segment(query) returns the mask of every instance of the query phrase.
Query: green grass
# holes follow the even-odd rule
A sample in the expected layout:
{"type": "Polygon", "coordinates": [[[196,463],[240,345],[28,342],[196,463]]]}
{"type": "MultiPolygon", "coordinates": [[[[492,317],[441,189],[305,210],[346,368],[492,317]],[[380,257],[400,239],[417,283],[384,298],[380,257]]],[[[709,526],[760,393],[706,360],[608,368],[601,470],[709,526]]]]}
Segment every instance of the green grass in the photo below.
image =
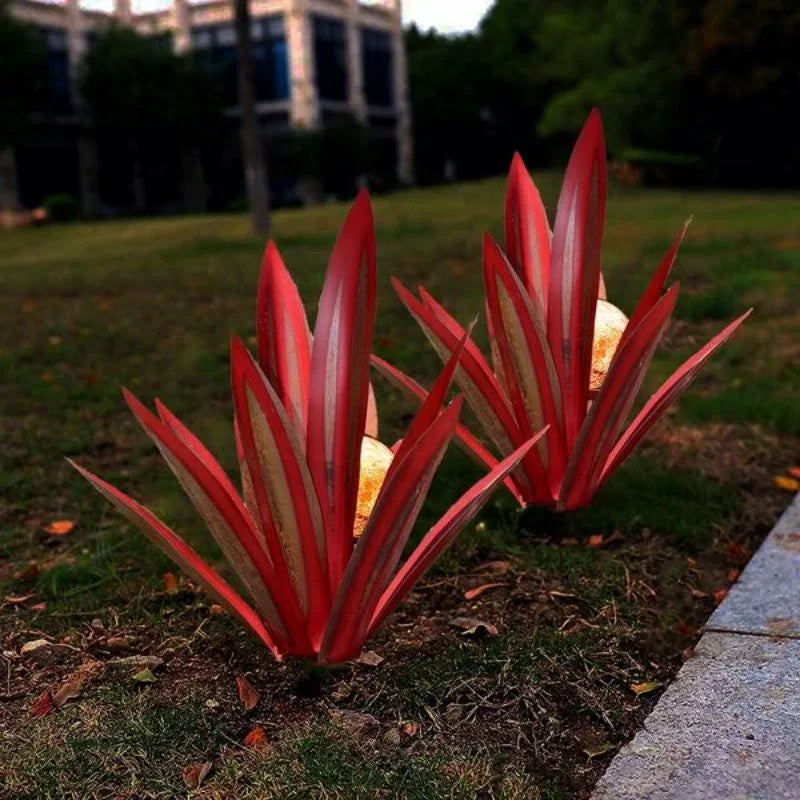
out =
{"type": "MultiPolygon", "coordinates": [[[[244,216],[222,215],[65,225],[3,234],[0,238],[0,438],[0,594],[33,592],[49,605],[47,615],[0,609],[0,628],[82,636],[89,619],[98,615],[182,641],[197,625],[235,661],[263,665],[263,654],[226,619],[209,619],[205,602],[186,593],[170,598],[160,591],[168,563],[80,480],[63,459],[72,456],[146,502],[217,564],[218,554],[166,468],[128,413],[118,390],[125,383],[145,401],[157,395],[199,435],[232,473],[235,468],[228,372],[229,335],[254,336],[254,291],[263,243],[250,236],[244,216]],[[61,542],[49,542],[41,530],[52,519],[74,519],[78,527],[61,542]],[[32,586],[15,577],[32,561],[41,572],[32,586]]],[[[222,723],[187,689],[171,704],[126,686],[113,685],[47,719],[10,725],[17,797],[91,797],[136,790],[143,797],[172,797],[185,792],[179,773],[191,760],[218,759],[208,790],[239,798],[292,797],[575,797],[586,757],[552,761],[547,746],[531,745],[529,760],[499,759],[498,752],[516,751],[513,733],[500,725],[494,746],[476,741],[453,747],[443,733],[412,747],[378,744],[367,750],[330,726],[310,700],[299,704],[310,720],[280,735],[269,754],[257,757],[241,752],[242,721],[222,723]],[[101,756],[111,766],[103,778],[93,766],[101,756]]],[[[663,443],[641,451],[608,483],[591,507],[561,519],[537,511],[520,514],[501,492],[429,579],[446,580],[484,560],[510,557],[539,593],[555,588],[577,595],[600,633],[567,639],[551,626],[575,624],[565,617],[483,644],[465,643],[426,655],[412,666],[404,659],[355,691],[361,707],[391,719],[400,713],[440,718],[465,675],[490,684],[491,697],[523,696],[538,681],[550,687],[560,662],[580,676],[586,651],[602,659],[607,637],[626,647],[643,593],[628,575],[648,558],[653,573],[638,576],[673,592],[689,558],[710,559],[722,530],[734,530],[746,504],[741,481],[670,461],[663,443]],[[631,541],[670,553],[641,555],[585,548],[586,536],[618,532],[631,541]],[[627,620],[611,626],[607,607],[627,620]]],[[[706,430],[720,422],[760,441],[794,442],[800,433],[797,399],[800,389],[800,197],[788,194],[611,190],[603,262],[610,299],[629,313],[678,226],[690,214],[695,215],[673,275],[683,283],[674,324],[643,386],[648,392],[728,320],[752,305],[756,313],[682,399],[668,424],[706,430]]],[[[440,364],[388,285],[390,274],[425,286],[464,323],[482,313],[480,234],[487,229],[500,238],[503,181],[492,180],[375,198],[379,259],[379,308],[375,351],[428,383],[440,364]]],[[[274,235],[312,316],[330,249],[346,209],[342,204],[275,214],[274,235]]],[[[444,462],[421,520],[430,523],[480,472],[455,449],[444,462]]],[[[378,379],[376,383],[384,440],[400,437],[409,405],[378,379]]],[[[534,710],[549,707],[539,694],[519,711],[534,742],[552,724],[534,710]]],[[[664,609],[664,619],[646,623],[660,632],[697,611],[678,605],[664,609]]],[[[549,210],[555,207],[559,179],[546,173],[538,181],[549,210]]],[[[610,668],[603,686],[625,681],[610,668]]]]}

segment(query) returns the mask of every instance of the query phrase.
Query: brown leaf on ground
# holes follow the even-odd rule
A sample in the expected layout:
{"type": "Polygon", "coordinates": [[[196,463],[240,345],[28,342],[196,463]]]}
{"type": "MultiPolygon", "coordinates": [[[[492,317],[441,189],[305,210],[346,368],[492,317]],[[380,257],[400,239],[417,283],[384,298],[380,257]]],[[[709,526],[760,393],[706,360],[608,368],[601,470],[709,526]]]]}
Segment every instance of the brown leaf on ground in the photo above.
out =
{"type": "Polygon", "coordinates": [[[44,529],[50,536],[63,536],[69,534],[75,527],[75,522],[71,520],[56,520],[44,527],[44,529]]]}
{"type": "Polygon", "coordinates": [[[33,583],[38,579],[40,571],[37,562],[32,562],[24,569],[18,573],[17,577],[19,581],[27,583],[33,583]]]}
{"type": "Polygon", "coordinates": [[[257,750],[264,750],[268,749],[270,744],[269,740],[261,726],[257,725],[245,736],[243,742],[246,747],[257,750]]]}
{"type": "Polygon", "coordinates": [[[187,788],[191,790],[198,789],[209,774],[213,766],[213,762],[209,761],[202,763],[196,763],[191,765],[184,769],[182,775],[183,781],[187,788]]]}
{"type": "Polygon", "coordinates": [[[217,604],[211,604],[209,607],[209,613],[213,616],[220,616],[225,613],[225,609],[221,605],[217,604]]]}
{"type": "Polygon", "coordinates": [[[616,750],[618,746],[609,742],[605,742],[593,748],[585,748],[583,751],[590,760],[601,756],[616,750]]]}
{"type": "Polygon", "coordinates": [[[238,690],[239,698],[242,703],[245,710],[250,711],[259,703],[260,695],[244,676],[237,676],[236,681],[238,690]]]}
{"type": "Polygon", "coordinates": [[[35,597],[35,594],[28,594],[24,595],[6,595],[4,600],[11,605],[23,605],[31,599],[35,597]]]}
{"type": "Polygon", "coordinates": [[[384,657],[373,651],[363,651],[356,660],[356,663],[367,666],[376,667],[384,661],[384,657]]]}
{"type": "Polygon", "coordinates": [[[415,737],[419,731],[419,726],[417,722],[409,721],[402,724],[402,731],[406,736],[411,737],[415,737]]]}
{"type": "Polygon", "coordinates": [[[720,588],[713,593],[714,601],[715,605],[720,605],[726,597],[728,593],[728,588],[720,588]]]}
{"type": "Polygon", "coordinates": [[[800,491],[800,479],[781,475],[773,477],[773,482],[776,487],[787,491],[794,492],[800,491]]]}
{"type": "Polygon", "coordinates": [[[730,583],[734,583],[738,578],[740,574],[740,570],[735,568],[728,569],[727,579],[730,583]]]}
{"type": "Polygon", "coordinates": [[[40,613],[46,611],[47,607],[47,601],[43,601],[30,606],[31,610],[40,613]]]}
{"type": "Polygon", "coordinates": [[[602,534],[594,534],[588,537],[587,544],[588,548],[598,549],[602,547],[604,543],[604,538],[602,534]]]}
{"type": "Polygon", "coordinates": [[[55,707],[52,696],[48,691],[44,691],[37,699],[30,710],[31,715],[39,717],[45,716],[52,712],[55,707]]]}
{"type": "Polygon", "coordinates": [[[800,479],[800,466],[795,466],[787,468],[787,474],[792,477],[796,479],[800,479]]]}
{"type": "Polygon", "coordinates": [[[492,624],[479,619],[468,617],[458,617],[449,621],[451,626],[460,630],[464,636],[485,635],[495,636],[499,633],[497,627],[492,624]]]}
{"type": "Polygon", "coordinates": [[[662,687],[663,683],[659,681],[651,681],[633,684],[629,688],[638,696],[648,694],[662,687]]]}
{"type": "Polygon", "coordinates": [[[103,670],[103,666],[101,662],[97,661],[89,661],[78,667],[61,685],[52,697],[52,701],[55,707],[60,707],[69,700],[79,697],[85,689],[103,670]]]}
{"type": "Polygon", "coordinates": [[[111,652],[121,652],[130,649],[132,643],[128,637],[122,636],[113,636],[108,638],[102,646],[107,650],[111,652]]]}
{"type": "Polygon", "coordinates": [[[168,571],[163,574],[163,581],[165,593],[169,595],[175,595],[178,591],[178,580],[174,573],[168,571]]]}
{"type": "Polygon", "coordinates": [[[509,571],[512,567],[512,563],[508,561],[497,560],[480,564],[476,569],[477,572],[494,572],[503,574],[509,571]]]}
{"type": "Polygon", "coordinates": [[[738,566],[742,566],[746,564],[750,558],[750,554],[746,548],[739,542],[730,542],[725,548],[726,557],[734,564],[738,566]]]}
{"type": "Polygon", "coordinates": [[[507,586],[507,583],[498,582],[494,583],[487,583],[468,590],[464,592],[464,598],[467,600],[471,600],[475,599],[491,589],[501,587],[507,586]]]}

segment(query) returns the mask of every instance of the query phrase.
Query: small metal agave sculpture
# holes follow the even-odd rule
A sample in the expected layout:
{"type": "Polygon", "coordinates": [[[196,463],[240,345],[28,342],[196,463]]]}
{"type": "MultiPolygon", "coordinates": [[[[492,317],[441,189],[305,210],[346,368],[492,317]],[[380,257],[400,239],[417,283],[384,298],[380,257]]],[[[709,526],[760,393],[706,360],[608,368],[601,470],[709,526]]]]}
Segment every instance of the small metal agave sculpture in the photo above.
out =
{"type": "MultiPolygon", "coordinates": [[[[548,426],[547,433],[504,483],[523,507],[532,503],[566,511],[587,505],[603,483],[626,459],[656,421],[691,382],[709,357],[742,323],[749,311],[726,327],[673,373],[629,424],[625,426],[650,360],[669,322],[678,296],[678,284],[663,291],[686,227],[678,233],[628,321],[621,311],[605,301],[600,256],[606,204],[606,153],[601,118],[596,108],[590,115],[578,139],[567,168],[552,235],[540,196],[519,155],[514,156],[508,181],[505,205],[505,252],[486,234],[483,253],[487,319],[492,367],[474,343],[466,341],[455,378],[486,435],[501,454],[510,453],[536,431],[548,426]]],[[[465,333],[453,317],[420,286],[418,299],[397,280],[392,281],[399,296],[443,360],[454,355],[465,333]]],[[[424,400],[428,393],[415,381],[379,357],[372,362],[387,379],[414,399],[424,400]]],[[[456,435],[461,445],[481,463],[494,470],[498,459],[460,424],[456,435]]]]}
{"type": "Polygon", "coordinates": [[[462,399],[443,406],[466,336],[437,380],[404,437],[391,451],[364,433],[377,434],[377,420],[369,382],[369,363],[376,303],[375,237],[369,197],[362,191],[348,215],[331,256],[321,296],[313,341],[299,294],[274,244],[267,244],[257,299],[257,362],[237,338],[232,341],[232,384],[243,499],[216,459],[174,415],[156,399],[157,417],[125,390],[127,403],[172,469],[250,597],[251,605],[172,530],[139,503],[81,467],[74,466],[151,540],[259,637],[278,659],[290,654],[328,664],[356,657],[367,640],[536,441],[524,443],[469,490],[434,525],[398,570],[398,564],[435,472],[455,431],[462,399]]]}

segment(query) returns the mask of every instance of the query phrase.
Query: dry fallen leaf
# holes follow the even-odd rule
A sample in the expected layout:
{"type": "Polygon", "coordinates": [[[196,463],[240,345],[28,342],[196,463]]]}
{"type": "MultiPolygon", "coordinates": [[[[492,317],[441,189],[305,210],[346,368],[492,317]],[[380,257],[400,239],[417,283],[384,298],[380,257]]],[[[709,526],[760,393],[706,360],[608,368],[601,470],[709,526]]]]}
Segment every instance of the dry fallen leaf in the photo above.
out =
{"type": "Polygon", "coordinates": [[[714,601],[715,605],[719,605],[724,600],[728,593],[728,588],[720,588],[714,592],[714,601]]]}
{"type": "Polygon", "coordinates": [[[147,684],[151,683],[155,683],[157,679],[149,667],[146,667],[132,675],[132,679],[138,682],[147,684]]]}
{"type": "Polygon", "coordinates": [[[246,747],[259,750],[267,749],[269,746],[269,741],[262,727],[257,725],[246,735],[243,742],[246,747]]]}
{"type": "Polygon", "coordinates": [[[402,727],[402,731],[406,736],[411,737],[416,736],[419,730],[419,726],[418,723],[411,721],[403,723],[402,727]]]}
{"type": "Polygon", "coordinates": [[[52,697],[48,691],[44,691],[37,699],[33,706],[31,708],[30,713],[34,716],[42,717],[47,715],[55,708],[52,697]]]}
{"type": "Polygon", "coordinates": [[[211,604],[209,608],[209,613],[213,616],[219,616],[225,614],[225,609],[221,605],[217,604],[211,604]]]}
{"type": "Polygon", "coordinates": [[[737,568],[732,568],[728,570],[727,579],[730,583],[734,583],[738,579],[740,572],[737,568]]]}
{"type": "Polygon", "coordinates": [[[33,594],[28,594],[24,595],[6,595],[4,599],[8,603],[12,605],[21,605],[25,603],[31,599],[36,596],[33,594]]]}
{"type": "Polygon", "coordinates": [[[39,567],[35,562],[31,562],[28,566],[19,573],[17,577],[21,582],[32,583],[38,579],[39,575],[39,567]]]}
{"type": "Polygon", "coordinates": [[[30,606],[31,610],[40,613],[46,611],[47,607],[47,601],[43,601],[30,606]]]}
{"type": "Polygon", "coordinates": [[[589,537],[587,541],[587,546],[594,549],[601,548],[604,543],[604,538],[602,534],[594,534],[589,537]]]}
{"type": "Polygon", "coordinates": [[[71,520],[57,520],[44,527],[44,530],[49,534],[53,536],[63,536],[71,532],[74,528],[76,523],[71,520]]]}
{"type": "Polygon", "coordinates": [[[773,482],[776,487],[788,491],[795,492],[800,491],[800,479],[780,475],[782,476],[773,476],[773,482]]]}
{"type": "Polygon", "coordinates": [[[741,543],[735,542],[731,542],[726,547],[726,555],[730,561],[736,565],[741,566],[745,565],[748,562],[750,555],[746,548],[741,543]]]}
{"type": "Polygon", "coordinates": [[[206,762],[193,764],[184,769],[182,776],[184,783],[188,789],[192,790],[199,788],[212,769],[213,762],[209,761],[206,762]]]}
{"type": "Polygon", "coordinates": [[[787,469],[787,474],[794,478],[800,479],[800,466],[794,466],[787,469]]]}
{"type": "Polygon", "coordinates": [[[103,667],[102,663],[98,661],[89,661],[78,667],[62,684],[52,697],[52,701],[55,707],[60,707],[69,700],[79,697],[92,680],[102,671],[103,667]]]}
{"type": "Polygon", "coordinates": [[[459,617],[451,620],[450,625],[461,630],[462,634],[466,636],[479,635],[489,635],[493,636],[498,634],[498,629],[492,624],[475,618],[465,617],[459,617]]]}
{"type": "Polygon", "coordinates": [[[246,711],[252,710],[259,703],[260,695],[244,676],[240,676],[236,678],[239,697],[246,711]]]}
{"type": "Polygon", "coordinates": [[[356,660],[356,663],[367,666],[376,667],[384,661],[384,657],[373,651],[363,651],[356,660]]]}
{"type": "Polygon", "coordinates": [[[477,572],[496,572],[502,574],[509,571],[512,566],[511,562],[498,560],[482,563],[476,569],[477,572]]]}
{"type": "Polygon", "coordinates": [[[658,681],[650,681],[641,683],[633,684],[630,687],[633,692],[638,696],[648,694],[663,686],[663,683],[658,681]]]}
{"type": "Polygon", "coordinates": [[[168,571],[164,573],[163,577],[164,589],[166,594],[173,595],[178,592],[178,582],[174,573],[168,571]]]}
{"type": "Polygon", "coordinates": [[[593,748],[585,748],[583,751],[590,760],[613,751],[617,749],[617,746],[609,742],[605,742],[593,748]]]}
{"type": "Polygon", "coordinates": [[[471,600],[475,599],[491,589],[506,586],[509,584],[500,582],[498,583],[491,583],[483,584],[477,587],[468,590],[464,592],[464,598],[467,600],[471,600]]]}

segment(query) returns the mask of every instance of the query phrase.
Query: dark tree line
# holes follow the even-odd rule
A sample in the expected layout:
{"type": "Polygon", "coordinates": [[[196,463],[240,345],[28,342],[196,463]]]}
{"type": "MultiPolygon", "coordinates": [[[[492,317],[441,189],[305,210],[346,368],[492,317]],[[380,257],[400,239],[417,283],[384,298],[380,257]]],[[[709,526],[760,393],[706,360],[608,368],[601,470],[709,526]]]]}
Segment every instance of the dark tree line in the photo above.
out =
{"type": "Polygon", "coordinates": [[[800,91],[800,3],[788,0],[497,0],[475,34],[451,38],[411,29],[407,37],[418,174],[426,182],[441,180],[446,173],[470,177],[503,170],[513,149],[519,149],[531,164],[559,163],[589,109],[597,104],[603,112],[611,156],[639,164],[651,175],[671,180],[741,184],[799,184],[800,156],[790,124],[800,91]]]}

